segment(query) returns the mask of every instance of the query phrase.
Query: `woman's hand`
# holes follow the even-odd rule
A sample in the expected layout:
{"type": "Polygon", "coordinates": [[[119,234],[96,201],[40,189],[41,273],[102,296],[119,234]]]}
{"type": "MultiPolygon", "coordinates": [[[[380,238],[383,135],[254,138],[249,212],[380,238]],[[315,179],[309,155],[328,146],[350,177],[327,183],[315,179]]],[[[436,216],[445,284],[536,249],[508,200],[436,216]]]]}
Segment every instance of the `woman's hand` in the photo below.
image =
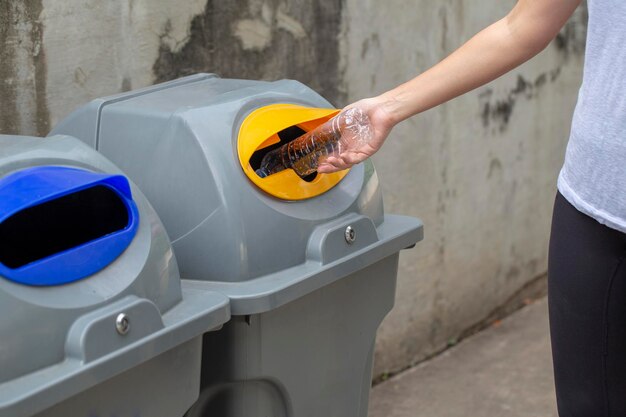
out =
{"type": "Polygon", "coordinates": [[[370,157],[380,149],[391,130],[396,124],[390,112],[387,108],[388,100],[381,96],[358,101],[344,108],[343,111],[353,108],[358,108],[368,116],[371,126],[372,137],[365,143],[354,148],[350,147],[341,151],[340,155],[332,155],[319,164],[317,171],[321,173],[331,173],[349,168],[353,165],[361,162],[370,157]]]}

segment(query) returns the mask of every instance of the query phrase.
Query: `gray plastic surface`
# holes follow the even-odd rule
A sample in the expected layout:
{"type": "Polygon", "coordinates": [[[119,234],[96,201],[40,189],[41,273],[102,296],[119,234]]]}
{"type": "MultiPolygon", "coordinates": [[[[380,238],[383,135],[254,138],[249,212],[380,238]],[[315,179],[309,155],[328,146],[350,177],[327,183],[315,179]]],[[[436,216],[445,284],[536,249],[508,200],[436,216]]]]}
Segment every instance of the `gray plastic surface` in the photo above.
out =
{"type": "Polygon", "coordinates": [[[222,79],[209,75],[198,75],[162,85],[98,100],[80,109],[54,129],[52,133],[72,133],[96,148],[121,168],[142,190],[155,208],[170,236],[183,278],[207,283],[197,288],[217,288],[232,298],[234,314],[250,314],[270,310],[304,295],[415,243],[422,238],[422,223],[414,218],[385,216],[378,179],[370,161],[355,166],[338,185],[317,197],[302,201],[284,201],[270,196],[255,187],[245,176],[237,158],[237,137],[241,123],[252,110],[274,103],[292,103],[315,107],[330,107],[329,103],[304,85],[290,80],[268,82],[222,79]],[[353,221],[358,235],[354,244],[348,246],[342,232],[353,221]]]}
{"type": "Polygon", "coordinates": [[[396,253],[344,278],[283,306],[266,313],[248,316],[236,316],[220,331],[205,335],[203,342],[202,385],[200,397],[186,417],[216,416],[229,417],[366,417],[372,370],[372,363],[376,331],[383,318],[393,306],[398,258],[396,253]]]}
{"type": "Polygon", "coordinates": [[[248,180],[238,162],[237,141],[239,129],[246,116],[259,107],[275,103],[292,103],[315,107],[330,107],[329,103],[304,85],[293,81],[263,82],[220,79],[214,76],[199,75],[135,92],[101,99],[77,111],[52,132],[73,133],[117,164],[143,190],[166,227],[184,279],[189,289],[220,292],[229,298],[232,318],[220,331],[205,334],[203,341],[201,395],[186,417],[214,416],[227,417],[366,417],[375,337],[380,322],[393,305],[399,251],[422,239],[422,224],[419,219],[385,214],[378,180],[371,161],[355,166],[337,186],[314,198],[301,201],[284,201],[267,195],[248,180]],[[349,225],[355,232],[355,241],[349,244],[344,235],[349,225]]]}
{"type": "MultiPolygon", "coordinates": [[[[140,367],[144,375],[143,385],[154,394],[160,392],[159,384],[146,378],[150,375],[161,378],[169,378],[169,367],[164,361],[174,358],[187,375],[177,374],[178,386],[156,401],[172,403],[149,416],[171,417],[172,407],[184,412],[198,394],[199,381],[193,369],[199,365],[202,333],[219,327],[230,318],[228,299],[224,295],[204,289],[191,288],[180,280],[177,264],[166,233],[157,215],[140,191],[131,183],[132,193],[140,214],[140,223],[136,236],[130,245],[116,260],[93,276],[65,285],[50,287],[35,287],[18,284],[0,277],[0,310],[4,319],[0,321],[0,335],[2,342],[0,353],[0,416],[30,416],[40,412],[47,416],[85,416],[102,415],[135,416],[138,411],[155,409],[155,399],[146,394],[149,404],[139,395],[133,405],[133,413],[116,412],[115,401],[104,401],[107,394],[112,398],[126,390],[143,390],[130,382],[142,377],[131,370],[140,367]],[[114,321],[121,312],[130,318],[130,331],[124,335],[117,334],[114,321]],[[100,384],[118,388],[108,390],[106,395],[98,388],[100,384]],[[64,403],[56,413],[48,407],[64,403]],[[82,410],[80,404],[91,405],[82,410]],[[68,415],[66,409],[75,409],[68,415]]],[[[46,139],[0,135],[0,177],[20,169],[41,165],[54,165],[78,167],[98,172],[121,173],[117,167],[80,141],[66,136],[55,136],[46,139]]]]}
{"type": "Polygon", "coordinates": [[[415,219],[404,216],[386,215],[385,220],[376,230],[368,218],[355,215],[348,215],[329,224],[319,227],[311,236],[307,250],[307,261],[302,264],[271,274],[244,282],[188,281],[189,287],[217,291],[228,296],[230,300],[232,315],[256,314],[269,311],[334,282],[341,278],[365,268],[378,261],[409,246],[422,239],[422,228],[404,230],[406,224],[418,225],[415,219]],[[364,242],[348,249],[343,236],[345,228],[350,224],[358,234],[357,241],[364,242]],[[367,232],[371,233],[371,241],[366,241],[363,236],[367,232]]]}

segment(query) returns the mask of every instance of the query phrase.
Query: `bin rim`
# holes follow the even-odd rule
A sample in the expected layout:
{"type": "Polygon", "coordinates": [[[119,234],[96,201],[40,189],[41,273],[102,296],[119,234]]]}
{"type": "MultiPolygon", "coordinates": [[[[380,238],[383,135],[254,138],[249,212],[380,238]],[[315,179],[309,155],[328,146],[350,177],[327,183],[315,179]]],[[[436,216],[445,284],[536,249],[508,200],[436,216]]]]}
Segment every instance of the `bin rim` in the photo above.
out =
{"type": "MultiPolygon", "coordinates": [[[[420,219],[408,216],[384,214],[384,220],[376,229],[376,240],[339,258],[326,263],[309,258],[303,263],[290,268],[246,281],[234,282],[194,280],[185,280],[191,288],[208,289],[222,293],[230,299],[231,315],[240,315],[260,314],[277,308],[371,265],[383,259],[396,254],[402,250],[410,248],[423,239],[423,223],[420,219]]],[[[371,223],[370,219],[362,215],[350,214],[326,224],[318,225],[319,229],[333,228],[342,231],[349,225],[354,224],[360,220],[366,220],[371,223]]]]}

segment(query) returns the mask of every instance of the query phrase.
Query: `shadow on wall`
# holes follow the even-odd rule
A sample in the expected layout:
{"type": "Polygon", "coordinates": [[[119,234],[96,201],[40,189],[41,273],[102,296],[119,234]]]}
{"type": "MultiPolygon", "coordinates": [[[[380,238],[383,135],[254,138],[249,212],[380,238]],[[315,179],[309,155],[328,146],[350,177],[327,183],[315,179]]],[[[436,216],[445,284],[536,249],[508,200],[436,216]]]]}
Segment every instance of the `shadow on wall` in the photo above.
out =
{"type": "MultiPolygon", "coordinates": [[[[145,33],[141,35],[159,37],[159,45],[153,61],[142,63],[147,73],[152,72],[152,83],[162,82],[198,72],[214,72],[224,77],[271,80],[285,78],[294,78],[308,85],[336,104],[344,102],[340,89],[339,50],[338,38],[341,26],[342,0],[326,0],[322,2],[306,2],[267,0],[253,2],[245,0],[221,1],[207,0],[203,12],[192,18],[184,44],[176,41],[171,21],[166,22],[158,34],[145,33]]],[[[46,13],[42,5],[43,1],[2,0],[0,6],[0,134],[46,135],[51,127],[51,109],[63,106],[59,102],[48,103],[46,92],[50,74],[46,66],[45,48],[42,43],[46,28],[46,13]]],[[[75,51],[65,49],[66,59],[79,62],[88,58],[81,56],[71,56],[75,51]]],[[[121,90],[131,89],[131,78],[124,78],[121,90]]],[[[82,16],[80,7],[75,10],[68,9],[77,20],[82,16]]],[[[101,92],[108,86],[93,80],[101,92]]],[[[150,16],[140,15],[144,24],[150,20],[150,16]]],[[[138,30],[144,26],[131,22],[122,23],[133,25],[138,30]]],[[[107,59],[108,50],[103,49],[101,59],[107,59]]],[[[152,7],[158,11],[158,2],[152,7]]],[[[59,34],[51,33],[52,39],[59,34]]]]}
{"type": "Polygon", "coordinates": [[[295,78],[309,86],[335,104],[345,100],[339,89],[340,82],[338,37],[340,32],[342,0],[333,0],[318,2],[279,2],[273,0],[262,2],[257,7],[246,1],[221,1],[209,0],[203,13],[192,19],[188,41],[174,53],[166,40],[171,27],[167,23],[160,35],[161,41],[158,58],[152,67],[156,83],[199,72],[214,72],[225,78],[265,79],[295,78]]]}
{"type": "Polygon", "coordinates": [[[539,75],[533,80],[528,80],[518,74],[517,83],[504,97],[494,98],[492,89],[487,87],[480,96],[482,108],[481,115],[484,127],[504,131],[507,127],[516,103],[520,99],[531,99],[537,95],[546,84],[555,82],[559,77],[563,68],[572,56],[579,56],[584,54],[585,46],[588,15],[586,1],[582,6],[566,24],[549,47],[556,48],[559,52],[559,61],[554,68],[539,75]]]}

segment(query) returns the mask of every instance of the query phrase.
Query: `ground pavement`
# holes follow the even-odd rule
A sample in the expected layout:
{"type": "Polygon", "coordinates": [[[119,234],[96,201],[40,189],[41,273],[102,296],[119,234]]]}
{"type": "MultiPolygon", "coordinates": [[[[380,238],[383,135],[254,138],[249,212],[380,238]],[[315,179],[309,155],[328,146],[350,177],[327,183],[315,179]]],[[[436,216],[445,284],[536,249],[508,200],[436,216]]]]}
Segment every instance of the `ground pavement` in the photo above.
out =
{"type": "Polygon", "coordinates": [[[541,299],[436,357],[396,376],[374,387],[371,394],[369,417],[557,417],[556,413],[548,331],[547,304],[545,299],[541,299]]]}

